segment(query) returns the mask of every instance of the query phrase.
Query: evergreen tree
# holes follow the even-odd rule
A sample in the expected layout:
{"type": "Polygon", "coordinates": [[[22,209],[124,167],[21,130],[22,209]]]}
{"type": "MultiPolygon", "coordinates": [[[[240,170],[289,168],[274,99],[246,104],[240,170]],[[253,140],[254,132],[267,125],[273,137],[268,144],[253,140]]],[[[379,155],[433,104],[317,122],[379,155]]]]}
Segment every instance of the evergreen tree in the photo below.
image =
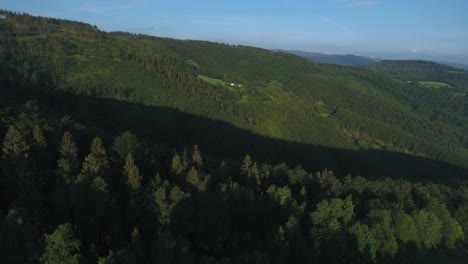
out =
{"type": "Polygon", "coordinates": [[[175,153],[172,159],[171,166],[171,172],[177,176],[179,175],[185,170],[185,166],[181,160],[180,156],[176,153],[175,153]]]}
{"type": "Polygon", "coordinates": [[[3,145],[2,154],[3,152],[3,158],[7,159],[28,158],[30,154],[30,147],[25,139],[24,134],[19,131],[14,125],[10,125],[4,138],[3,145]]]}
{"type": "Polygon", "coordinates": [[[143,249],[143,242],[140,233],[136,227],[135,227],[132,233],[131,237],[131,241],[129,246],[129,250],[133,256],[134,262],[135,263],[146,263],[145,260],[145,255],[143,249]]]}
{"type": "Polygon", "coordinates": [[[141,176],[138,168],[136,165],[131,152],[129,152],[126,159],[123,172],[124,174],[127,178],[127,182],[130,187],[133,191],[138,191],[141,187],[141,182],[142,176],[141,176]]]}
{"type": "Polygon", "coordinates": [[[102,141],[99,137],[95,137],[92,142],[90,152],[88,156],[86,156],[84,162],[83,161],[82,173],[87,176],[94,176],[92,177],[100,176],[104,176],[105,172],[109,168],[109,164],[105,148],[104,147],[102,141]]]}
{"type": "Polygon", "coordinates": [[[117,152],[121,159],[124,160],[127,158],[127,153],[131,153],[136,156],[139,146],[139,142],[137,138],[133,133],[126,131],[121,134],[114,139],[113,146],[112,145],[113,150],[117,152]]]}
{"type": "Polygon", "coordinates": [[[81,244],[79,240],[76,240],[73,236],[71,225],[67,223],[59,226],[57,228],[53,233],[49,235],[45,235],[45,240],[46,244],[45,251],[41,258],[41,262],[45,264],[78,264],[80,259],[80,248],[81,244]]]}
{"type": "Polygon", "coordinates": [[[199,174],[195,167],[193,166],[189,171],[187,174],[186,180],[191,186],[197,188],[195,189],[199,189],[200,185],[200,181],[199,174]]]}
{"type": "Polygon", "coordinates": [[[78,150],[76,144],[72,135],[69,131],[65,131],[62,137],[62,140],[59,147],[59,152],[62,158],[70,160],[76,160],[77,158],[77,152],[78,150]]]}
{"type": "Polygon", "coordinates": [[[45,137],[41,128],[39,127],[41,126],[36,125],[33,129],[33,133],[32,133],[35,145],[40,149],[44,149],[47,145],[47,143],[45,137]]]}
{"type": "Polygon", "coordinates": [[[70,221],[72,214],[72,208],[76,207],[77,192],[76,185],[77,174],[79,173],[79,164],[77,158],[77,147],[70,132],[66,131],[63,135],[58,149],[59,155],[59,159],[57,160],[56,183],[56,188],[55,190],[57,209],[56,208],[57,219],[64,218],[70,221]]]}
{"type": "Polygon", "coordinates": [[[242,174],[247,176],[250,177],[250,171],[252,164],[252,160],[250,156],[250,155],[247,154],[244,158],[244,159],[241,166],[241,172],[242,174]]]}
{"type": "Polygon", "coordinates": [[[8,129],[3,142],[3,150],[2,148],[4,163],[3,168],[4,178],[2,179],[3,183],[3,188],[2,193],[4,197],[3,203],[9,204],[13,202],[14,200],[23,207],[27,207],[30,209],[38,210],[38,201],[39,201],[37,184],[36,179],[33,175],[34,171],[32,167],[31,148],[27,141],[25,133],[14,126],[12,124],[8,129]]]}
{"type": "Polygon", "coordinates": [[[163,225],[168,225],[171,221],[172,213],[174,208],[180,203],[184,200],[191,196],[184,192],[177,186],[171,186],[166,180],[161,187],[157,188],[152,197],[153,199],[153,203],[155,208],[154,212],[159,223],[163,225]]]}
{"type": "Polygon", "coordinates": [[[64,134],[58,150],[59,152],[59,158],[57,162],[57,173],[59,177],[63,181],[68,184],[74,181],[72,179],[78,171],[77,147],[74,141],[73,137],[70,132],[66,131],[64,134]]]}
{"type": "Polygon", "coordinates": [[[203,164],[203,160],[201,154],[199,150],[198,145],[194,145],[194,148],[192,154],[192,159],[195,164],[198,168],[201,168],[203,164]]]}

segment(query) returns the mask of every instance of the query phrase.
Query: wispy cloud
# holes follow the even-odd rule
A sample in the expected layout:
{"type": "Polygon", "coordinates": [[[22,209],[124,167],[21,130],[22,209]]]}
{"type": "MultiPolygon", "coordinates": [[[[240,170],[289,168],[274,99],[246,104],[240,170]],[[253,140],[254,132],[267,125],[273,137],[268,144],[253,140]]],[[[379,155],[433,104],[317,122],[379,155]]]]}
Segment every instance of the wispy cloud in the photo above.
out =
{"type": "Polygon", "coordinates": [[[94,3],[90,3],[90,2],[86,3],[82,6],[75,9],[75,10],[79,12],[94,13],[105,12],[103,11],[120,10],[131,9],[142,6],[144,4],[145,4],[146,0],[131,0],[126,2],[117,4],[109,5],[102,5],[94,3]]]}
{"type": "Polygon", "coordinates": [[[338,3],[343,6],[349,8],[365,8],[372,7],[378,5],[379,1],[377,0],[332,0],[333,2],[338,3]]]}
{"type": "Polygon", "coordinates": [[[252,33],[253,35],[263,37],[303,37],[309,34],[308,32],[298,31],[258,31],[252,33]]]}
{"type": "Polygon", "coordinates": [[[378,1],[370,0],[367,0],[363,1],[352,1],[346,5],[348,6],[346,7],[355,8],[361,8],[370,7],[374,6],[378,4],[378,1]]]}
{"type": "Polygon", "coordinates": [[[322,16],[320,17],[322,21],[339,29],[347,33],[352,33],[352,30],[346,26],[331,18],[326,16],[322,16]]]}

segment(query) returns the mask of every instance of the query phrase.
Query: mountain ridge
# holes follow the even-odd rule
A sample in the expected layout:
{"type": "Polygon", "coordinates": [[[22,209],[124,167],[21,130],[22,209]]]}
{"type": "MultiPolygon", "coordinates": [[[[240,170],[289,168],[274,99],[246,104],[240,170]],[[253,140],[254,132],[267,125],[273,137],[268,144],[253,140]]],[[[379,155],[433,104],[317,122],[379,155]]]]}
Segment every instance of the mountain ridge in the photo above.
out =
{"type": "Polygon", "coordinates": [[[433,62],[464,70],[468,70],[468,65],[460,63],[451,62],[443,61],[430,60],[418,59],[385,59],[366,56],[357,55],[353,54],[330,54],[297,50],[274,49],[272,51],[283,52],[303,57],[312,61],[324,63],[334,64],[346,66],[367,66],[374,63],[378,63],[380,61],[422,61],[433,62]]]}

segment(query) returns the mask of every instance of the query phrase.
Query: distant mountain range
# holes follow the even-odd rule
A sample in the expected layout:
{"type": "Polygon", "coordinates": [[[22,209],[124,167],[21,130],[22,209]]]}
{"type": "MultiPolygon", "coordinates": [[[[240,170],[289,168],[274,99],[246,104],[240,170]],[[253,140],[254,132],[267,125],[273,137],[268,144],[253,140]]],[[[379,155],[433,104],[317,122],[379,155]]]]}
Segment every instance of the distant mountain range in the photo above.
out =
{"type": "MultiPolygon", "coordinates": [[[[322,53],[312,52],[293,50],[284,50],[278,49],[274,51],[277,51],[287,53],[299,56],[316,62],[323,63],[334,64],[346,66],[365,66],[384,60],[377,58],[348,54],[344,55],[340,54],[326,54],[322,53]]],[[[468,65],[458,63],[442,61],[436,61],[439,63],[447,65],[453,67],[461,69],[468,70],[468,65]]]]}
{"type": "Polygon", "coordinates": [[[312,52],[301,51],[295,50],[275,50],[278,51],[283,52],[299,56],[317,62],[324,63],[341,65],[348,66],[364,66],[380,61],[380,59],[373,58],[349,54],[345,55],[333,54],[327,54],[312,52]]]}

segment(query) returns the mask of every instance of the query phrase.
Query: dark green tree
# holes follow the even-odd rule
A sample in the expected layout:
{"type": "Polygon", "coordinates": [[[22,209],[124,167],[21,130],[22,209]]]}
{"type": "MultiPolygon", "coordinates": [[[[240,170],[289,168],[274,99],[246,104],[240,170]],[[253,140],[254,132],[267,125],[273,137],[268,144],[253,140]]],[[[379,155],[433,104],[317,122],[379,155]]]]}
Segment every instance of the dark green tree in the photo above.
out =
{"type": "Polygon", "coordinates": [[[182,161],[180,157],[177,153],[175,153],[172,159],[171,166],[171,171],[175,176],[179,176],[185,169],[186,166],[182,161]]]}
{"type": "Polygon", "coordinates": [[[10,125],[8,129],[3,141],[3,146],[2,153],[4,159],[9,159],[28,158],[30,154],[30,146],[27,142],[23,132],[22,134],[14,125],[10,125]]]}
{"type": "Polygon", "coordinates": [[[162,225],[168,225],[171,221],[172,213],[174,208],[180,203],[191,195],[184,192],[177,186],[171,186],[166,180],[161,187],[157,188],[153,195],[153,200],[154,210],[153,210],[156,215],[157,221],[162,225]]]}
{"type": "Polygon", "coordinates": [[[194,145],[194,147],[192,153],[192,160],[197,167],[200,168],[203,166],[203,161],[202,156],[199,150],[198,145],[194,145]]]}
{"type": "Polygon", "coordinates": [[[79,166],[77,156],[78,149],[71,133],[67,131],[63,135],[62,140],[59,146],[59,158],[57,162],[57,173],[59,177],[64,183],[69,184],[74,182],[74,178],[78,172],[78,168],[79,166]]]}
{"type": "Polygon", "coordinates": [[[74,238],[72,229],[70,223],[59,225],[53,233],[49,235],[45,235],[45,241],[46,245],[44,253],[41,258],[41,262],[45,264],[78,264],[80,261],[80,250],[81,242],[74,238]]]}
{"type": "Polygon", "coordinates": [[[136,135],[130,132],[126,131],[121,134],[115,138],[113,144],[112,149],[117,152],[121,159],[124,160],[127,158],[128,153],[132,153],[132,155],[136,155],[140,146],[140,144],[136,135]]]}
{"type": "Polygon", "coordinates": [[[86,176],[96,177],[97,176],[105,176],[106,172],[109,167],[109,163],[106,152],[101,139],[99,137],[95,137],[92,142],[90,152],[85,158],[82,168],[82,173],[86,176]]]}
{"type": "Polygon", "coordinates": [[[377,252],[386,257],[393,256],[397,253],[398,249],[398,244],[396,240],[394,224],[392,222],[391,212],[387,210],[378,209],[374,209],[369,212],[368,217],[371,223],[371,232],[376,242],[377,252]]]}
{"type": "Polygon", "coordinates": [[[46,139],[44,135],[43,131],[40,126],[36,125],[33,129],[32,134],[34,140],[34,144],[40,149],[44,149],[47,145],[46,139]]]}
{"type": "Polygon", "coordinates": [[[413,216],[414,220],[418,233],[418,241],[420,246],[430,249],[435,248],[439,245],[442,239],[442,223],[440,219],[434,214],[423,209],[416,212],[413,216]]]}
{"type": "Polygon", "coordinates": [[[131,152],[128,152],[124,167],[123,172],[127,179],[127,183],[131,189],[132,191],[136,191],[140,190],[142,177],[140,174],[139,170],[135,163],[133,156],[131,152]]]}

